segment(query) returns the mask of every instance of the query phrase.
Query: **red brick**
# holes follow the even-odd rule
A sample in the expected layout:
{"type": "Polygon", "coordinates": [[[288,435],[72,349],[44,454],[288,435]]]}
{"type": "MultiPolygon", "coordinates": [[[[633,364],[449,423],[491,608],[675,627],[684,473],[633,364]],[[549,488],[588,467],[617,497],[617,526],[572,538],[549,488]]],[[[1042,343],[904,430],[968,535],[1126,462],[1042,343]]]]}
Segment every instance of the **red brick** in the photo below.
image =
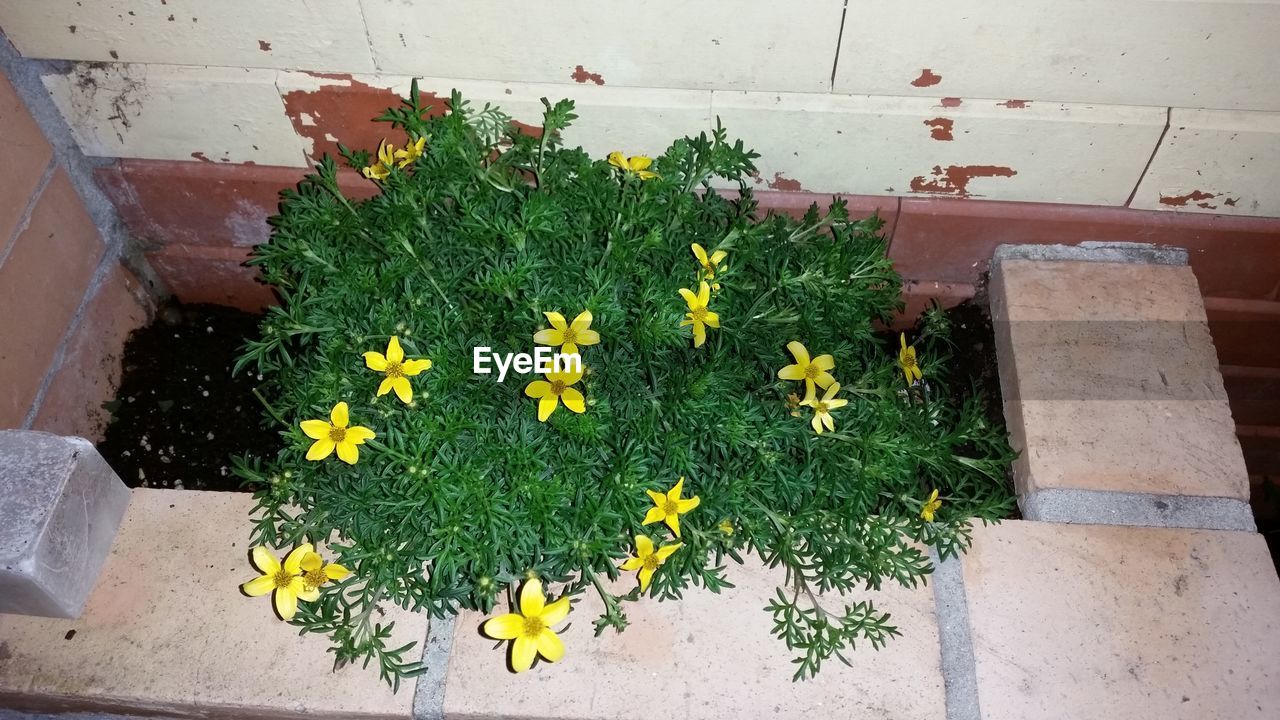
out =
{"type": "MultiPolygon", "coordinates": [[[[178,244],[247,247],[266,242],[271,234],[266,219],[278,212],[281,191],[294,188],[308,171],[297,168],[235,164],[125,159],[95,172],[98,182],[112,199],[133,236],[150,247],[178,244]]],[[[376,194],[376,186],[349,170],[339,174],[339,187],[348,197],[363,198],[376,194]]]]}
{"type": "Polygon", "coordinates": [[[65,174],[58,169],[33,210],[29,225],[17,238],[11,252],[0,267],[0,337],[0,387],[8,390],[0,394],[0,427],[14,427],[20,425],[83,297],[88,283],[98,265],[104,249],[97,230],[65,174]]]}
{"type": "Polygon", "coordinates": [[[995,247],[1003,243],[1055,243],[1072,244],[1092,240],[1157,243],[1187,248],[1203,294],[1219,297],[1276,300],[1280,291],[1280,218],[1256,218],[1057,204],[945,199],[903,198],[890,252],[900,273],[909,279],[975,283],[987,267],[995,247]]]}
{"type": "Polygon", "coordinates": [[[187,303],[209,303],[232,306],[248,311],[257,312],[268,306],[275,305],[277,301],[270,287],[259,282],[257,269],[243,265],[250,258],[251,248],[198,246],[194,245],[171,245],[146,254],[148,261],[178,300],[187,303]]]}
{"type": "Polygon", "coordinates": [[[102,405],[114,397],[121,378],[121,362],[125,342],[130,333],[147,322],[151,308],[141,284],[134,275],[122,266],[115,266],[91,298],[68,344],[60,366],[55,372],[34,422],[34,429],[67,435],[77,435],[98,442],[110,418],[110,414],[102,405]]]}
{"type": "Polygon", "coordinates": [[[914,281],[905,281],[902,288],[902,296],[905,306],[903,310],[894,317],[889,329],[898,331],[913,327],[922,315],[935,301],[944,309],[952,308],[974,297],[976,290],[975,286],[969,284],[914,281]]]}
{"type": "Polygon", "coordinates": [[[1270,476],[1280,483],[1280,428],[1274,427],[1240,426],[1237,432],[1247,466],[1251,476],[1270,476]]]}
{"type": "MultiPolygon", "coordinates": [[[[825,194],[805,191],[785,191],[759,190],[752,193],[759,205],[759,214],[763,216],[771,212],[788,215],[797,219],[802,218],[812,204],[817,204],[820,210],[826,211],[833,197],[840,197],[846,201],[851,219],[860,220],[878,212],[881,219],[886,222],[880,234],[891,238],[895,230],[899,199],[895,197],[879,196],[825,194]]],[[[718,190],[719,194],[729,197],[737,197],[737,192],[729,190],[718,190]]]]}
{"type": "Polygon", "coordinates": [[[52,149],[7,79],[0,72],[0,250],[8,243],[52,157],[52,149]]]}
{"type": "Polygon", "coordinates": [[[1271,426],[1280,429],[1280,368],[1224,366],[1221,369],[1225,386],[1230,402],[1233,418],[1237,425],[1254,426],[1271,426]]]}

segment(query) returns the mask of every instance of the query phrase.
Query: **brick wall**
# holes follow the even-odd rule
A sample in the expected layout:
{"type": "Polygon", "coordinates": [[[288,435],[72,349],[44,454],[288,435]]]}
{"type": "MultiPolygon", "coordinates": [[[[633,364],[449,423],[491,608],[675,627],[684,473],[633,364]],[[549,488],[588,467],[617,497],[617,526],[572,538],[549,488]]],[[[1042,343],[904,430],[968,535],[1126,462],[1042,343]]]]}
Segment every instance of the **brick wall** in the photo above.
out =
{"type": "Polygon", "coordinates": [[[146,320],[151,303],[136,277],[121,264],[98,230],[52,147],[5,76],[0,73],[0,309],[0,428],[31,428],[97,439],[109,415],[101,405],[112,397],[120,375],[120,353],[126,334],[146,320]]]}

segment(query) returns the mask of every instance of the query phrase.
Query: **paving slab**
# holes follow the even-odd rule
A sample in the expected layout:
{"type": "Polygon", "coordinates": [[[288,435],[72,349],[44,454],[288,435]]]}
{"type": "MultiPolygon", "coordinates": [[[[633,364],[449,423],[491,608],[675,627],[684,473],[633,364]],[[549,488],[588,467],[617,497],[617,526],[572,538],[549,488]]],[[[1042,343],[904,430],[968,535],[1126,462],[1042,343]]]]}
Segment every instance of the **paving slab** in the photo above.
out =
{"type": "Polygon", "coordinates": [[[851,667],[832,659],[814,679],[792,683],[792,655],[782,642],[769,634],[772,618],[763,609],[784,577],[757,564],[739,566],[731,563],[726,575],[737,586],[718,595],[697,588],[688,590],[680,602],[661,602],[651,599],[625,605],[631,626],[619,634],[610,629],[594,638],[592,622],[602,611],[597,594],[587,594],[568,616],[572,626],[561,634],[567,653],[558,664],[542,663],[517,676],[506,669],[506,649],[478,633],[485,616],[464,612],[458,619],[444,693],[443,717],[449,720],[509,718],[552,720],[616,720],[665,716],[690,719],[811,718],[886,718],[915,720],[946,717],[933,590],[923,585],[913,590],[887,586],[882,592],[859,594],[857,599],[872,597],[882,611],[888,611],[903,634],[878,651],[865,644],[846,654],[851,667]]]}
{"type": "MultiPolygon", "coordinates": [[[[376,668],[347,667],[335,673],[327,637],[300,633],[274,616],[269,599],[243,597],[238,586],[257,574],[248,561],[252,496],[242,493],[134,489],[130,506],[99,582],[79,620],[60,620],[0,614],[0,707],[39,712],[95,711],[128,714],[251,720],[290,718],[376,719],[412,717],[413,682],[404,683],[398,695],[379,679],[376,668]]],[[[385,619],[396,622],[395,644],[426,638],[427,618],[392,608],[385,619]]]]}
{"type": "Polygon", "coordinates": [[[981,711],[983,720],[1138,720],[1273,719],[1280,713],[1280,584],[1262,536],[1253,533],[1012,521],[974,529],[974,545],[962,563],[981,711]]]}

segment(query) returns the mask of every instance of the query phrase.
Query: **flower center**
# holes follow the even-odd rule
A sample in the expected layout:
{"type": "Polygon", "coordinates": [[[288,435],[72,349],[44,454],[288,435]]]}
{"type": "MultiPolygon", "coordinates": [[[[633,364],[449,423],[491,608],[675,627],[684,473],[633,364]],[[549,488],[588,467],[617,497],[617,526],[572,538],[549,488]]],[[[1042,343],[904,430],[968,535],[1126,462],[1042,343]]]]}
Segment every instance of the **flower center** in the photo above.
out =
{"type": "Polygon", "coordinates": [[[815,380],[822,372],[820,368],[814,364],[810,364],[806,366],[804,373],[806,379],[815,380]]]}
{"type": "Polygon", "coordinates": [[[562,344],[576,343],[576,331],[571,327],[564,329],[562,335],[563,339],[562,344]]]}
{"type": "Polygon", "coordinates": [[[311,590],[317,589],[328,579],[322,568],[315,568],[317,569],[305,572],[303,576],[306,589],[311,590]]]}
{"type": "Polygon", "coordinates": [[[346,436],[347,428],[343,428],[331,426],[329,433],[329,439],[336,443],[344,441],[346,436]]]}
{"type": "Polygon", "coordinates": [[[397,378],[404,377],[403,364],[399,362],[389,362],[384,372],[387,378],[397,378]]]}
{"type": "Polygon", "coordinates": [[[567,386],[563,381],[559,380],[555,380],[551,382],[551,390],[552,394],[559,396],[563,393],[567,386]]]}
{"type": "Polygon", "coordinates": [[[678,505],[675,501],[667,500],[663,506],[663,510],[666,515],[671,516],[678,515],[678,505]]]}
{"type": "Polygon", "coordinates": [[[691,311],[690,315],[695,322],[704,322],[708,312],[707,308],[703,307],[699,307],[691,311]]]}
{"type": "Polygon", "coordinates": [[[281,568],[280,570],[276,571],[272,577],[273,585],[275,589],[283,589],[289,587],[294,575],[288,573],[285,569],[281,568]]]}
{"type": "Polygon", "coordinates": [[[547,627],[541,617],[524,617],[523,635],[528,638],[537,638],[547,627]]]}
{"type": "Polygon", "coordinates": [[[825,414],[829,413],[829,408],[827,404],[823,402],[817,402],[815,405],[815,413],[820,414],[825,414]]]}
{"type": "Polygon", "coordinates": [[[916,367],[917,363],[914,353],[905,353],[902,359],[902,364],[904,368],[910,369],[916,367]]]}
{"type": "Polygon", "coordinates": [[[655,570],[661,565],[661,561],[658,557],[656,553],[654,553],[644,558],[642,562],[644,569],[655,570]]]}

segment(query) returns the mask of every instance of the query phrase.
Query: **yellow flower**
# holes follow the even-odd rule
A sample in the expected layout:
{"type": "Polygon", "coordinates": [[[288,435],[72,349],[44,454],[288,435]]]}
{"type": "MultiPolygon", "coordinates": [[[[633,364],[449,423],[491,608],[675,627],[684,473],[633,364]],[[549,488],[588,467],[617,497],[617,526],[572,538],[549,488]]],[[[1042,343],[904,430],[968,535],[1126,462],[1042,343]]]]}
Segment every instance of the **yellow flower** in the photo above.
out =
{"type": "Polygon", "coordinates": [[[914,381],[922,378],[922,372],[917,362],[916,349],[912,346],[908,346],[905,339],[905,333],[900,333],[900,342],[901,348],[899,354],[899,365],[903,372],[905,378],[908,385],[912,385],[914,381]]]}
{"type": "Polygon", "coordinates": [[[702,268],[707,280],[714,279],[716,273],[721,269],[720,264],[727,256],[727,252],[723,250],[716,250],[708,257],[704,248],[699,244],[695,243],[690,246],[694,254],[702,268]]]}
{"type": "Polygon", "coordinates": [[[609,164],[627,173],[637,175],[642,181],[657,177],[656,173],[648,170],[652,163],[652,159],[646,156],[633,156],[628,158],[618,151],[614,151],[607,156],[609,164]]]}
{"type": "Polygon", "coordinates": [[[300,562],[305,591],[311,591],[316,590],[327,581],[339,581],[348,577],[352,572],[345,567],[335,563],[325,564],[320,555],[313,551],[305,554],[300,562]]]}
{"type": "Polygon", "coordinates": [[[312,545],[307,543],[297,547],[290,552],[282,565],[271,552],[261,546],[253,548],[251,557],[254,565],[263,575],[245,583],[240,587],[247,595],[255,597],[265,595],[274,591],[274,607],[281,618],[287,621],[292,619],[296,613],[298,600],[311,601],[318,599],[320,593],[314,588],[308,589],[305,581],[301,574],[301,564],[305,556],[314,553],[312,545]]]}
{"type": "Polygon", "coordinates": [[[426,140],[425,135],[413,143],[407,143],[403,149],[394,151],[394,158],[399,159],[398,166],[402,169],[413,163],[416,159],[422,156],[426,140]]]}
{"type": "Polygon", "coordinates": [[[413,396],[412,387],[408,377],[413,377],[432,367],[432,361],[428,359],[418,359],[406,360],[397,336],[392,336],[389,341],[385,355],[371,350],[363,354],[367,367],[373,370],[384,373],[385,377],[378,388],[377,395],[383,396],[393,389],[399,399],[406,404],[411,402],[413,396]]]}
{"type": "Polygon", "coordinates": [[[315,441],[307,452],[306,459],[312,461],[323,460],[336,450],[339,459],[349,464],[356,464],[359,453],[357,446],[376,436],[371,429],[360,426],[349,426],[348,406],[346,402],[339,402],[332,408],[329,421],[319,420],[305,420],[300,425],[303,432],[315,441]]]}
{"type": "Polygon", "coordinates": [[[569,325],[559,312],[543,312],[553,328],[538,331],[534,336],[534,342],[544,345],[560,345],[562,354],[579,354],[578,345],[594,345],[600,342],[599,333],[589,328],[594,318],[589,310],[584,310],[569,325]]]}
{"type": "Polygon", "coordinates": [[[656,505],[649,509],[641,524],[646,525],[657,522],[665,522],[672,531],[676,537],[680,537],[680,529],[679,516],[692,510],[700,505],[700,499],[696,496],[686,499],[681,498],[682,491],[685,478],[681,477],[674,487],[665,494],[650,490],[645,491],[656,505]]]}
{"type": "Polygon", "coordinates": [[[391,168],[395,161],[392,146],[386,143],[385,139],[380,142],[378,154],[379,163],[363,168],[362,172],[366,178],[382,181],[390,175],[391,168]]]}
{"type": "Polygon", "coordinates": [[[920,517],[927,522],[933,522],[935,513],[941,506],[942,502],[938,497],[939,491],[935,488],[931,493],[928,499],[921,509],[920,517]]]}
{"type": "Polygon", "coordinates": [[[847,405],[848,400],[835,398],[841,387],[839,383],[835,382],[830,385],[820,400],[814,396],[800,403],[813,408],[814,415],[810,423],[817,434],[822,434],[824,429],[834,431],[834,421],[829,411],[847,405]]]}
{"type": "Polygon", "coordinates": [[[583,375],[580,362],[577,369],[560,372],[548,372],[545,380],[536,380],[528,384],[524,390],[528,397],[539,399],[538,410],[538,418],[541,423],[546,421],[562,401],[568,409],[576,413],[583,413],[585,409],[585,399],[581,392],[571,386],[579,381],[583,375]]]}
{"type": "Polygon", "coordinates": [[[707,282],[702,281],[696,296],[691,289],[680,288],[679,292],[688,305],[689,311],[686,315],[686,319],[681,322],[680,326],[693,325],[694,346],[699,347],[703,345],[706,339],[706,327],[719,328],[720,322],[718,314],[709,310],[710,288],[707,282]]]}
{"type": "Polygon", "coordinates": [[[836,381],[829,371],[834,369],[835,365],[833,357],[828,354],[819,356],[811,360],[807,349],[799,341],[790,341],[787,347],[796,360],[795,364],[786,366],[777,372],[779,378],[789,380],[803,380],[806,388],[803,404],[807,404],[816,396],[815,385],[826,388],[836,381]]]}
{"type": "Polygon", "coordinates": [[[525,671],[531,667],[536,655],[540,655],[550,662],[556,662],[564,656],[564,644],[551,628],[564,620],[570,611],[569,597],[563,597],[546,605],[541,582],[534,577],[525,581],[519,597],[519,613],[509,613],[488,619],[483,626],[483,632],[491,638],[502,640],[512,640],[511,666],[517,673],[525,671]]]}
{"type": "Polygon", "coordinates": [[[735,531],[734,527],[731,521],[726,518],[719,523],[718,528],[725,536],[732,536],[735,531]]]}
{"type": "Polygon", "coordinates": [[[682,543],[663,546],[655,551],[654,544],[647,536],[635,535],[636,556],[628,558],[619,568],[625,571],[639,571],[638,576],[641,592],[645,592],[655,571],[675,552],[682,547],[682,543]]]}

